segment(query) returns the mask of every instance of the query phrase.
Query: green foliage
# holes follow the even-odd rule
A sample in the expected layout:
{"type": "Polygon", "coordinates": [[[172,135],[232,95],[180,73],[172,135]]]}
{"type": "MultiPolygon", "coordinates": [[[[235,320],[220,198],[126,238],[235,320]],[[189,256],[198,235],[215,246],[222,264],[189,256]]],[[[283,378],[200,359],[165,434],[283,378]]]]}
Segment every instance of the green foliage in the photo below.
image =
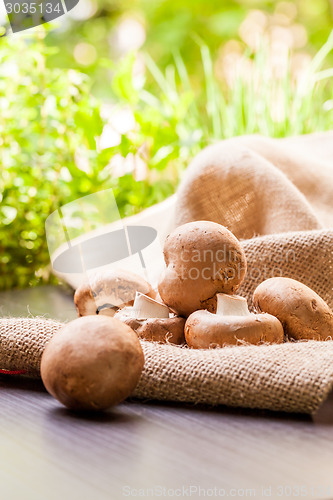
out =
{"type": "Polygon", "coordinates": [[[45,44],[44,35],[40,33],[0,40],[0,288],[33,285],[51,280],[49,258],[45,237],[45,219],[57,207],[88,194],[107,188],[113,188],[121,215],[130,215],[162,200],[174,192],[184,169],[194,155],[210,141],[241,134],[258,133],[277,137],[291,134],[330,129],[332,125],[332,90],[326,79],[332,76],[332,70],[322,66],[333,45],[332,36],[314,59],[301,82],[291,82],[289,70],[275,79],[267,76],[268,56],[263,49],[255,55],[244,56],[243,60],[252,66],[246,79],[241,74],[229,87],[221,85],[214,75],[213,64],[208,47],[197,38],[193,40],[201,54],[201,68],[204,86],[197,89],[179,52],[174,51],[173,62],[163,70],[146,54],[145,59],[149,80],[132,76],[137,55],[131,53],[116,64],[109,64],[101,57],[99,64],[109,75],[110,84],[106,85],[109,109],[91,94],[92,80],[82,72],[53,67],[55,49],[45,44]],[[127,131],[116,131],[118,140],[102,149],[101,136],[107,127],[116,127],[113,117],[124,110],[132,116],[132,124],[127,131]]]}
{"type": "Polygon", "coordinates": [[[33,38],[0,39],[0,100],[1,104],[0,127],[0,200],[0,288],[37,284],[43,278],[48,279],[47,265],[49,261],[44,232],[44,221],[48,214],[65,201],[80,196],[98,185],[99,166],[94,151],[94,135],[101,134],[102,124],[97,103],[89,95],[86,76],[73,72],[64,72],[58,69],[48,70],[46,64],[49,53],[43,42],[43,37],[33,38]],[[94,156],[87,173],[81,172],[74,163],[74,154],[77,148],[94,156]]]}
{"type": "MultiPolygon", "coordinates": [[[[75,58],[73,47],[82,41],[93,45],[99,55],[116,59],[119,55],[119,47],[117,43],[117,35],[119,26],[124,19],[135,19],[145,28],[146,36],[143,47],[163,69],[173,62],[173,52],[179,50],[186,61],[189,73],[201,84],[200,74],[197,70],[200,65],[200,52],[193,41],[192,34],[197,34],[205,41],[215,59],[218,52],[229,39],[242,40],[245,49],[246,43],[240,35],[240,26],[250,13],[259,10],[265,14],[267,27],[279,25],[297,29],[301,26],[305,28],[307,40],[300,50],[304,49],[314,54],[326,40],[332,28],[332,17],[331,2],[327,0],[293,0],[289,1],[253,0],[174,0],[85,0],[85,3],[91,5],[91,13],[86,13],[86,18],[73,20],[58,32],[54,31],[50,36],[50,43],[60,46],[61,50],[54,59],[55,64],[73,68],[81,65],[75,58]]],[[[96,75],[96,84],[102,92],[100,65],[98,59],[86,66],[82,64],[81,69],[90,73],[96,75]]],[[[126,36],[131,37],[133,33],[129,32],[126,36]]],[[[285,32],[280,37],[286,37],[285,32]]]]}

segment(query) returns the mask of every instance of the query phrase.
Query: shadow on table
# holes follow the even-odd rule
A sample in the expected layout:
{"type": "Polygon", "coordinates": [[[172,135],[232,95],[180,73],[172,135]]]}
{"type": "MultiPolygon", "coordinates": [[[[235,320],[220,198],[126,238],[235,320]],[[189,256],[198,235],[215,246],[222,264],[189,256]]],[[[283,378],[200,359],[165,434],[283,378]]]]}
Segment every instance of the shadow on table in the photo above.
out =
{"type": "Polygon", "coordinates": [[[240,416],[258,418],[266,418],[272,420],[298,421],[311,422],[311,416],[306,414],[298,413],[289,413],[266,410],[245,408],[231,407],[221,405],[221,406],[214,407],[202,404],[192,404],[161,401],[149,401],[147,400],[143,401],[131,399],[128,403],[139,403],[148,407],[161,409],[165,408],[172,409],[182,409],[198,413],[213,414],[218,415],[218,414],[226,416],[240,416]]]}
{"type": "Polygon", "coordinates": [[[44,385],[40,379],[31,378],[23,376],[15,375],[8,375],[0,374],[0,389],[3,388],[14,390],[25,390],[35,392],[45,392],[44,385]]]}
{"type": "MultiPolygon", "coordinates": [[[[129,404],[133,408],[138,405],[149,408],[164,409],[162,408],[191,410],[196,413],[202,413],[219,414],[227,416],[240,416],[283,421],[295,421],[312,422],[316,425],[333,425],[333,390],[315,415],[300,414],[296,413],[277,412],[266,410],[226,407],[226,406],[212,407],[200,404],[193,404],[159,401],[129,399],[125,404],[129,404]]],[[[72,419],[91,420],[98,422],[110,422],[123,421],[131,416],[123,414],[111,409],[104,412],[75,412],[60,406],[51,410],[55,417],[64,417],[72,419]]],[[[42,380],[19,376],[0,375],[0,388],[23,391],[30,391],[34,393],[46,393],[42,380]]]]}
{"type": "Polygon", "coordinates": [[[50,416],[52,420],[67,418],[67,420],[83,421],[87,421],[103,424],[105,423],[114,425],[118,423],[121,424],[131,423],[139,418],[135,415],[131,415],[126,413],[122,411],[120,407],[111,408],[110,410],[95,412],[97,411],[73,411],[63,407],[59,407],[51,409],[50,416]]]}

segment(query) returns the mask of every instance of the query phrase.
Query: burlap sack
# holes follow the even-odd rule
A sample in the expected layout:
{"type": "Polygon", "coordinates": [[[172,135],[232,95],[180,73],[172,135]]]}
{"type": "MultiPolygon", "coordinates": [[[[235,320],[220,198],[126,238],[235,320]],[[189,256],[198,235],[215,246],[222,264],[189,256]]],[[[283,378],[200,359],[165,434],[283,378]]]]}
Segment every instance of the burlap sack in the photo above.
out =
{"type": "MultiPolygon", "coordinates": [[[[179,190],[174,226],[193,220],[210,220],[224,224],[241,239],[248,259],[248,274],[240,292],[251,302],[252,291],[263,279],[282,275],[300,280],[318,292],[333,307],[333,211],[333,132],[281,140],[273,140],[260,137],[244,137],[222,142],[208,148],[198,155],[187,170],[179,190]]],[[[312,413],[318,409],[333,385],[333,342],[298,342],[279,345],[241,346],[205,351],[151,343],[142,341],[145,358],[145,369],[133,395],[140,398],[228,405],[284,411],[312,413]]],[[[0,368],[21,371],[32,376],[39,376],[40,359],[45,344],[62,325],[49,319],[0,319],[0,368]]]]}

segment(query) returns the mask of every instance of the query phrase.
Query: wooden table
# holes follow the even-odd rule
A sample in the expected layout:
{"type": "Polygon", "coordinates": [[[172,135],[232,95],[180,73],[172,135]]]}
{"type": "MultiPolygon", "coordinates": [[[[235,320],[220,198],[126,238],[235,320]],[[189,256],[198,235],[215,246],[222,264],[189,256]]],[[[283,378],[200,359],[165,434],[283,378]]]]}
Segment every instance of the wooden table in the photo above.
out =
{"type": "MultiPolygon", "coordinates": [[[[222,408],[214,409],[202,407],[154,402],[127,402],[104,414],[92,416],[77,416],[68,411],[46,393],[40,381],[0,376],[0,500],[95,500],[133,498],[291,498],[324,499],[333,498],[333,399],[332,395],[314,418],[307,416],[222,408]]],[[[0,315],[44,314],[62,320],[76,317],[71,295],[58,288],[45,287],[30,290],[0,293],[0,315]]]]}

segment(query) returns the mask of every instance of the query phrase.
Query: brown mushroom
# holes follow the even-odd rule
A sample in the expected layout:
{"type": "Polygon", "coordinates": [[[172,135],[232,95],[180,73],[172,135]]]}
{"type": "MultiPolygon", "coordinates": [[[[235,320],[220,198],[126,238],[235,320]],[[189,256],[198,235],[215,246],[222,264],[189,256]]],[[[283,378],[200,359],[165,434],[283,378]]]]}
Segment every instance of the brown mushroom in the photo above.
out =
{"type": "Polygon", "coordinates": [[[206,310],[199,310],[191,314],[188,318],[185,325],[185,338],[188,345],[193,348],[202,349],[221,347],[228,345],[246,343],[252,344],[269,343],[282,343],[284,339],[283,327],[277,318],[268,314],[255,314],[249,312],[246,300],[242,297],[223,294],[217,294],[217,304],[216,315],[206,310]]]}
{"type": "Polygon", "coordinates": [[[282,277],[275,277],[262,282],[256,289],[253,296],[253,302],[257,310],[266,312],[275,316],[281,321],[287,335],[291,338],[298,340],[302,339],[325,340],[328,338],[333,338],[333,312],[324,300],[314,291],[304,284],[293,279],[282,277]]]}
{"type": "Polygon", "coordinates": [[[133,273],[121,270],[116,270],[93,275],[89,280],[77,288],[74,297],[74,302],[79,316],[101,314],[113,317],[117,309],[133,304],[136,292],[139,291],[153,298],[157,295],[149,283],[140,276],[133,273]]]}
{"type": "Polygon", "coordinates": [[[138,338],[131,328],[116,319],[97,316],[87,316],[75,320],[67,324],[53,336],[43,352],[41,363],[41,377],[48,392],[68,408],[76,410],[99,410],[108,408],[119,403],[129,396],[136,386],[140,377],[144,363],[144,355],[138,338]]]}
{"type": "Polygon", "coordinates": [[[163,343],[183,344],[185,342],[184,331],[185,319],[181,317],[170,314],[169,308],[164,304],[160,303],[145,295],[137,292],[133,307],[127,307],[122,309],[114,316],[130,326],[137,334],[141,338],[152,341],[163,343]]]}
{"type": "Polygon", "coordinates": [[[158,290],[163,302],[180,315],[186,317],[194,311],[201,309],[207,309],[211,311],[216,311],[216,293],[234,294],[242,283],[246,273],[246,258],[240,243],[232,233],[222,225],[208,221],[197,221],[182,225],[176,229],[167,237],[164,248],[164,257],[167,266],[159,281],[158,290]]]}

